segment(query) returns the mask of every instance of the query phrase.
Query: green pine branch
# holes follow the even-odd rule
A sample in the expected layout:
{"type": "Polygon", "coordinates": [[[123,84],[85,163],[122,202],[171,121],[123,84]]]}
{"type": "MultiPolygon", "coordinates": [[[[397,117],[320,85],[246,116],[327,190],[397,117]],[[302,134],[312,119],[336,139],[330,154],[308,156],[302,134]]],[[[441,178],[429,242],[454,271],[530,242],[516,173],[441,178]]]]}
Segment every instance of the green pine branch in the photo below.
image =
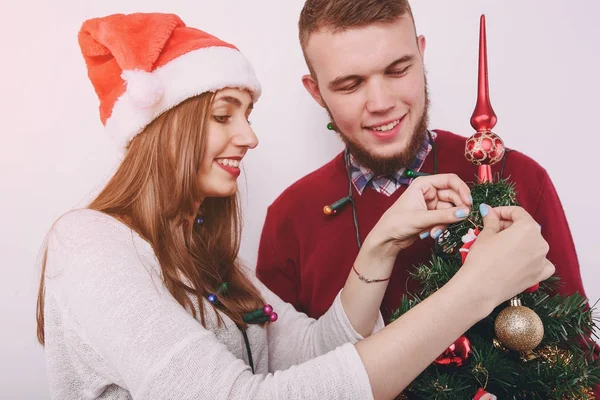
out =
{"type": "Polygon", "coordinates": [[[483,229],[483,220],[479,211],[480,204],[484,203],[492,207],[507,206],[511,206],[518,205],[514,183],[508,181],[508,179],[485,183],[471,186],[471,195],[473,199],[472,209],[470,215],[464,220],[458,223],[452,225],[448,228],[449,236],[446,240],[447,245],[456,249],[461,247],[462,243],[461,238],[472,228],[476,228],[483,229]]]}
{"type": "Polygon", "coordinates": [[[527,296],[522,296],[522,304],[532,309],[537,311],[544,325],[545,334],[543,344],[554,344],[562,342],[566,342],[581,336],[588,336],[595,333],[593,331],[596,324],[593,315],[593,310],[589,305],[587,299],[577,293],[570,296],[552,295],[539,290],[534,293],[527,296]]]}
{"type": "Polygon", "coordinates": [[[434,254],[429,264],[422,264],[416,267],[414,271],[410,273],[410,277],[420,283],[422,288],[419,292],[419,294],[427,296],[431,294],[447,283],[459,269],[461,265],[460,258],[454,257],[445,259],[434,254]]]}
{"type": "MultiPolygon", "coordinates": [[[[589,389],[600,382],[600,363],[593,359],[594,334],[600,321],[592,315],[594,308],[579,293],[569,296],[558,295],[562,283],[556,276],[540,283],[538,291],[520,296],[523,305],[533,309],[543,322],[545,333],[542,343],[534,351],[536,358],[525,362],[521,353],[495,347],[494,321],[497,315],[507,304],[500,305],[488,316],[475,325],[465,333],[472,345],[472,354],[462,367],[431,365],[410,384],[405,393],[409,399],[455,400],[472,398],[478,388],[482,387],[502,399],[522,400],[527,399],[553,400],[572,399],[589,399],[589,389]],[[547,355],[553,352],[557,355],[553,358],[547,355]]],[[[468,219],[450,226],[436,245],[431,261],[415,266],[409,277],[418,283],[419,290],[402,296],[400,305],[391,317],[391,321],[400,317],[449,281],[461,266],[461,258],[458,250],[462,245],[462,238],[470,228],[483,228],[482,218],[479,212],[479,204],[484,203],[492,207],[518,205],[513,182],[498,179],[494,183],[474,184],[471,189],[474,204],[468,219]]]]}

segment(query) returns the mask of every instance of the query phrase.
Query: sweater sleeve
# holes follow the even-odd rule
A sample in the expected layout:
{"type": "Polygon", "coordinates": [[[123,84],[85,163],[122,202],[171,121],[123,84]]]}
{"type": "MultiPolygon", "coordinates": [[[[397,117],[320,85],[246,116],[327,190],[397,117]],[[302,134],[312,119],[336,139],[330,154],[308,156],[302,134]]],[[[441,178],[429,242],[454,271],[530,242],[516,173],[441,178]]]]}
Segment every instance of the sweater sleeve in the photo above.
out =
{"type": "MultiPolygon", "coordinates": [[[[352,326],[343,308],[340,298],[342,290],[338,294],[329,310],[317,320],[310,318],[305,314],[297,311],[289,304],[283,301],[275,294],[259,282],[255,282],[268,303],[272,305],[278,316],[278,322],[267,325],[268,332],[269,358],[269,369],[273,371],[288,368],[293,365],[301,363],[330,351],[346,343],[353,344],[364,338],[352,326]]],[[[381,313],[377,311],[378,317],[375,325],[371,333],[375,333],[384,327],[384,322],[381,313]]]]}
{"type": "Polygon", "coordinates": [[[276,201],[268,210],[263,228],[259,245],[256,269],[256,277],[284,301],[289,303],[299,311],[303,311],[300,304],[299,295],[300,286],[298,238],[294,236],[293,227],[285,212],[276,209],[281,207],[281,203],[276,201]]]}
{"type": "MultiPolygon", "coordinates": [[[[536,220],[542,227],[542,233],[549,245],[549,251],[547,257],[556,267],[556,275],[560,278],[563,285],[559,287],[559,294],[567,296],[577,293],[587,298],[583,285],[580,272],[580,267],[574,243],[561,201],[549,176],[545,172],[538,205],[533,215],[536,220]]],[[[584,339],[578,339],[587,347],[590,343],[594,344],[594,359],[600,358],[600,346],[594,343],[594,336],[584,339]]],[[[600,399],[600,383],[594,386],[594,395],[600,399]]]]}
{"type": "Polygon", "coordinates": [[[83,220],[76,214],[64,217],[55,226],[50,236],[46,274],[46,296],[52,296],[60,305],[62,322],[78,333],[89,349],[101,357],[119,378],[119,384],[129,391],[134,399],[245,399],[250,398],[273,399],[373,398],[368,377],[354,346],[347,344],[297,366],[267,375],[253,375],[243,361],[237,358],[207,330],[176,302],[162,283],[159,274],[145,263],[139,255],[129,234],[117,231],[107,223],[83,220]]]}
{"type": "Polygon", "coordinates": [[[563,207],[555,188],[548,174],[545,172],[542,178],[542,182],[538,205],[532,214],[534,218],[542,227],[542,233],[549,245],[550,249],[547,258],[556,266],[556,273],[561,279],[564,285],[559,290],[561,295],[571,295],[577,292],[583,296],[586,296],[581,277],[579,263],[573,239],[564,211],[563,207]]]}

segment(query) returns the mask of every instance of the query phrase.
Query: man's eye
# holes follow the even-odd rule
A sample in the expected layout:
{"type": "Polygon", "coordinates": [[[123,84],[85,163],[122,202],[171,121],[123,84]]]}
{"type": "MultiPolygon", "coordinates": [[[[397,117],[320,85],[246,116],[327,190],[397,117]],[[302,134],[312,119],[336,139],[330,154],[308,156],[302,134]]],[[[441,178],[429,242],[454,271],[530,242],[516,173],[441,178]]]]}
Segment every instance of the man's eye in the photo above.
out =
{"type": "Polygon", "coordinates": [[[410,67],[406,67],[402,69],[400,69],[392,70],[388,72],[389,75],[396,76],[401,76],[405,74],[409,68],[410,67]]]}
{"type": "Polygon", "coordinates": [[[360,82],[356,82],[350,85],[339,89],[345,92],[350,92],[355,90],[360,86],[360,82]]]}

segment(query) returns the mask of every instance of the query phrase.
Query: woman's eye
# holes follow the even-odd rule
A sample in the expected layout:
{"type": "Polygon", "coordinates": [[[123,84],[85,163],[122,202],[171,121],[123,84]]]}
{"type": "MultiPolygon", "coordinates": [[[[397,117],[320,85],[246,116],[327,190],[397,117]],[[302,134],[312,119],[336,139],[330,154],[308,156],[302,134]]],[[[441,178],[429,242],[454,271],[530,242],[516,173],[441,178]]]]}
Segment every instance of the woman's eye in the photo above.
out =
{"type": "Polygon", "coordinates": [[[224,123],[228,122],[228,120],[232,117],[229,115],[214,115],[213,118],[216,122],[220,123],[224,123]]]}

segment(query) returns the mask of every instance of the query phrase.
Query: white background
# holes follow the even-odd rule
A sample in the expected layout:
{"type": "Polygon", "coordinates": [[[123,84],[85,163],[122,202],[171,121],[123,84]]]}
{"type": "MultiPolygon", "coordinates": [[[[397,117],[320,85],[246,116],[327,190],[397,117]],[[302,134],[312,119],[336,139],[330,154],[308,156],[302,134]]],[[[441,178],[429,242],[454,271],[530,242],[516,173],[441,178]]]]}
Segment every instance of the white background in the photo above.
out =
{"type": "MultiPolygon", "coordinates": [[[[35,303],[38,283],[40,246],[51,223],[65,211],[84,204],[112,172],[117,158],[112,144],[103,133],[97,110],[98,104],[78,48],[77,32],[84,19],[108,14],[157,11],[178,13],[188,25],[203,29],[237,45],[252,62],[264,86],[264,93],[251,119],[262,144],[245,158],[245,180],[240,181],[244,192],[245,228],[241,257],[253,265],[266,207],[286,186],[330,159],[342,148],[336,136],[326,130],[327,116],[305,92],[299,79],[306,71],[297,39],[297,21],[303,0],[241,1],[108,0],[98,1],[63,0],[6,2],[0,5],[2,49],[0,83],[1,136],[0,155],[0,245],[1,257],[0,296],[0,397],[8,399],[48,399],[43,353],[35,338],[35,303]]],[[[423,0],[413,3],[418,32],[428,37],[426,59],[432,102],[431,127],[450,130],[468,137],[473,132],[468,122],[475,104],[479,15],[487,14],[491,101],[500,120],[495,129],[509,147],[525,152],[547,168],[563,201],[578,250],[584,284],[591,301],[600,298],[600,273],[597,262],[599,211],[597,196],[599,139],[597,124],[600,88],[600,28],[597,22],[600,2],[589,0],[533,0],[511,1],[473,0],[423,0]]]]}

